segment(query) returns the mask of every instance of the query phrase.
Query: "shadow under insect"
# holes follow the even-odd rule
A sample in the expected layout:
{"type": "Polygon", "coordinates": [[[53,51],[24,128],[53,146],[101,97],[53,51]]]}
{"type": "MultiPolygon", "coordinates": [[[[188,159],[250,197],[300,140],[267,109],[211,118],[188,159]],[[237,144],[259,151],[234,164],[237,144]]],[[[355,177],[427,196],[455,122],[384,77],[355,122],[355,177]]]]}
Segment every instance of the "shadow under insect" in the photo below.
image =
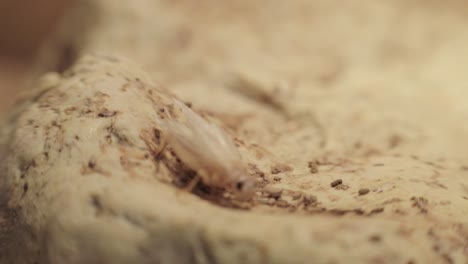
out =
{"type": "Polygon", "coordinates": [[[165,167],[169,173],[170,183],[182,191],[185,191],[193,194],[203,199],[211,202],[220,206],[237,209],[249,209],[252,205],[250,202],[236,198],[237,197],[225,189],[208,185],[203,182],[197,172],[186,166],[173,150],[170,145],[165,144],[161,138],[161,131],[154,128],[152,133],[144,133],[143,138],[148,146],[154,161],[157,164],[159,172],[162,172],[161,166],[165,167]]]}

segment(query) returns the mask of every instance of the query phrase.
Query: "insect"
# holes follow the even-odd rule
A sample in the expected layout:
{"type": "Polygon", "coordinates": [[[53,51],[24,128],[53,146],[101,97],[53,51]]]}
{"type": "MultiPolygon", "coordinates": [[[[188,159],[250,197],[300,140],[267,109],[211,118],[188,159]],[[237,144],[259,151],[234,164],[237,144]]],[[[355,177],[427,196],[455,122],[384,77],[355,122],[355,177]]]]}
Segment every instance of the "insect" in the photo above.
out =
{"type": "Polygon", "coordinates": [[[209,122],[196,113],[179,100],[174,99],[173,107],[178,108],[179,112],[178,119],[175,119],[167,108],[165,110],[166,118],[157,120],[162,133],[161,151],[165,148],[166,144],[170,145],[174,152],[183,163],[191,169],[198,173],[186,189],[191,190],[200,180],[207,185],[226,189],[230,191],[238,197],[247,198],[253,196],[255,185],[254,180],[248,176],[238,150],[231,138],[219,127],[209,122]]]}

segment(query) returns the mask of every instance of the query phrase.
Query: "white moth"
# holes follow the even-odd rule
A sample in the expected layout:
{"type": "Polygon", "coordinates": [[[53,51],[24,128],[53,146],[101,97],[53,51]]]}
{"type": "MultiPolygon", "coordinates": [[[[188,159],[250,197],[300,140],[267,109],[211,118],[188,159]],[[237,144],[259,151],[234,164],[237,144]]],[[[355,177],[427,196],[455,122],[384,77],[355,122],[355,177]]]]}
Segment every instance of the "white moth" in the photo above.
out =
{"type": "Polygon", "coordinates": [[[193,188],[198,180],[210,186],[223,188],[230,191],[240,197],[248,197],[253,195],[255,184],[253,179],[249,177],[246,171],[239,152],[231,138],[219,127],[207,121],[192,110],[179,100],[175,99],[173,106],[179,109],[180,113],[177,120],[165,108],[166,118],[158,120],[162,134],[163,146],[167,143],[173,150],[180,160],[189,168],[197,172],[196,179],[190,184],[189,189],[193,188]]]}

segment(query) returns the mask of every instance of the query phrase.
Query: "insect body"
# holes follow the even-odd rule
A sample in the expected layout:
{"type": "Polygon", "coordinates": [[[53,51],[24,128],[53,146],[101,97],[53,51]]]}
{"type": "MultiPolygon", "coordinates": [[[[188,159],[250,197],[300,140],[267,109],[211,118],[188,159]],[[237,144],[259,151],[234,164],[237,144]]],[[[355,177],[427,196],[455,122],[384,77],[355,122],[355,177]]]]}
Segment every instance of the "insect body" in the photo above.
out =
{"type": "Polygon", "coordinates": [[[174,152],[185,165],[197,172],[199,179],[208,185],[227,189],[237,195],[244,196],[253,194],[254,186],[254,181],[247,175],[239,152],[231,138],[219,127],[209,122],[204,119],[183,103],[174,98],[174,107],[180,111],[179,119],[174,119],[166,108],[167,117],[158,121],[162,131],[163,141],[170,145],[174,152]]]}

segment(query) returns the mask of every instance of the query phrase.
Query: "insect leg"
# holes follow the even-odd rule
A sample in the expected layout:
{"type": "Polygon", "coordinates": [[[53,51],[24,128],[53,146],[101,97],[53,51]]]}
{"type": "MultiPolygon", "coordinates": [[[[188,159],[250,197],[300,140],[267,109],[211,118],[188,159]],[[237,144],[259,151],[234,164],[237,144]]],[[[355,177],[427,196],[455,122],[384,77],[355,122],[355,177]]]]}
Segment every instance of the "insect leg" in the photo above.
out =
{"type": "Polygon", "coordinates": [[[165,149],[167,145],[167,141],[162,137],[160,140],[158,147],[158,148],[155,152],[156,156],[159,157],[160,157],[162,153],[165,149]]]}
{"type": "Polygon", "coordinates": [[[195,187],[200,181],[200,176],[196,175],[195,175],[193,179],[191,179],[189,183],[188,183],[186,187],[182,188],[186,191],[191,193],[195,187]]]}

